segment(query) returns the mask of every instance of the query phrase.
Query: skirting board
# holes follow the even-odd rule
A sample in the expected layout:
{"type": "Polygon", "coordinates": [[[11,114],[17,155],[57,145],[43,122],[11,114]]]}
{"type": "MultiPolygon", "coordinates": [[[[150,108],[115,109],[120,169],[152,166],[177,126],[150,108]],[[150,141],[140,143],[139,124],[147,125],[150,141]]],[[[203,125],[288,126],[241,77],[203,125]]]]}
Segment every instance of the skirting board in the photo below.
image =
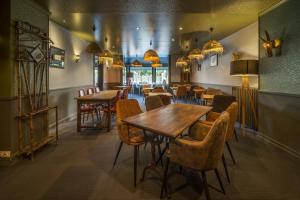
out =
{"type": "MultiPolygon", "coordinates": [[[[59,125],[67,121],[70,121],[76,119],[77,115],[76,117],[77,114],[75,113],[73,114],[72,114],[66,117],[59,120],[58,121],[58,125],[59,125]]],[[[49,125],[49,129],[51,129],[55,127],[55,123],[56,122],[52,123],[49,125]]]]}
{"type": "MultiPolygon", "coordinates": [[[[291,155],[296,158],[300,159],[300,153],[279,142],[270,137],[265,135],[262,133],[261,132],[246,128],[244,129],[247,129],[247,133],[252,133],[251,136],[255,137],[257,139],[262,142],[264,142],[270,144],[291,155]]],[[[239,123],[236,123],[236,128],[239,127],[239,123]]]]}
{"type": "Polygon", "coordinates": [[[279,142],[270,137],[263,134],[259,132],[256,132],[257,136],[261,139],[260,140],[268,143],[282,150],[299,159],[300,159],[300,153],[279,142]]]}

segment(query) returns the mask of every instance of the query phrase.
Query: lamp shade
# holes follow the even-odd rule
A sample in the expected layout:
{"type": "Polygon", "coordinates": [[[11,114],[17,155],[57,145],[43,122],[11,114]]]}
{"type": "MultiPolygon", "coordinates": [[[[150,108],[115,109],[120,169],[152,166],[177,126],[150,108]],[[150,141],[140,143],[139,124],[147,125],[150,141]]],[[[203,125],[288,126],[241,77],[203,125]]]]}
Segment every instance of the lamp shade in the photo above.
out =
{"type": "Polygon", "coordinates": [[[102,52],[102,50],[96,42],[93,42],[89,43],[89,44],[86,48],[86,52],[89,53],[97,54],[102,52]]]}
{"type": "Polygon", "coordinates": [[[143,66],[141,62],[140,61],[136,59],[137,60],[134,60],[131,64],[131,66],[136,67],[142,67],[143,66]]]}
{"type": "Polygon", "coordinates": [[[258,61],[256,60],[235,60],[237,61],[232,61],[230,67],[230,75],[237,76],[250,76],[257,75],[258,73],[258,61]]]}
{"type": "Polygon", "coordinates": [[[144,61],[146,61],[155,62],[160,60],[158,55],[156,51],[151,49],[147,50],[144,54],[144,61]]]}

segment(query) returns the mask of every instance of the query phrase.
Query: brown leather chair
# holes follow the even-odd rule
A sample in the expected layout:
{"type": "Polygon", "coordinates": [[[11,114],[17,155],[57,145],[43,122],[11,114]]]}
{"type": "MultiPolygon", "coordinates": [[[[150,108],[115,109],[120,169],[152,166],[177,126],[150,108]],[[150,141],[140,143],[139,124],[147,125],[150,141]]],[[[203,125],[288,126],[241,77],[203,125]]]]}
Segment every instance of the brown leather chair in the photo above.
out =
{"type": "Polygon", "coordinates": [[[161,99],[164,105],[168,105],[171,104],[171,97],[166,95],[158,95],[161,99]]]}
{"type": "Polygon", "coordinates": [[[114,160],[113,166],[115,166],[117,160],[121,149],[123,144],[124,143],[130,146],[134,146],[134,186],[136,187],[137,165],[137,157],[140,145],[144,144],[144,135],[142,130],[137,128],[131,127],[123,122],[122,120],[128,117],[136,115],[142,113],[142,111],[137,100],[135,99],[124,99],[126,100],[121,100],[117,101],[116,105],[117,127],[118,133],[120,140],[120,145],[119,145],[117,153],[114,160]]]}
{"type": "Polygon", "coordinates": [[[186,98],[187,96],[187,87],[185,86],[178,86],[177,90],[174,91],[174,95],[175,99],[186,98]]]}
{"type": "MultiPolygon", "coordinates": [[[[235,124],[237,117],[238,110],[238,106],[237,102],[233,102],[226,110],[229,114],[229,121],[228,128],[226,134],[226,141],[225,143],[228,150],[232,159],[233,163],[235,164],[236,162],[231,149],[230,146],[229,142],[232,138],[234,134],[236,134],[235,128],[235,124]]],[[[219,113],[213,112],[209,112],[205,121],[201,121],[201,123],[203,123],[207,125],[211,125],[219,118],[221,114],[219,113]]],[[[228,173],[226,161],[225,160],[223,155],[222,160],[223,158],[223,163],[228,181],[229,182],[230,182],[230,178],[228,173]]]]}
{"type": "Polygon", "coordinates": [[[152,91],[152,92],[161,93],[165,92],[166,91],[162,88],[164,87],[155,87],[152,91]]]}
{"type": "MultiPolygon", "coordinates": [[[[167,176],[169,164],[170,161],[175,163],[181,166],[197,171],[201,172],[206,198],[210,199],[207,181],[206,176],[206,172],[209,171],[214,170],[224,194],[226,194],[218,172],[217,168],[223,154],[224,144],[225,144],[226,130],[228,126],[229,120],[229,114],[225,111],[213,124],[210,128],[208,128],[206,133],[202,133],[203,129],[195,128],[191,131],[197,132],[193,134],[200,135],[205,135],[203,140],[190,139],[180,138],[176,138],[174,142],[170,144],[169,151],[167,154],[167,162],[165,168],[163,182],[161,190],[161,198],[163,197],[163,193],[167,188],[167,176]]],[[[197,126],[203,126],[198,121],[197,126]]]]}
{"type": "Polygon", "coordinates": [[[161,96],[148,96],[147,98],[146,96],[145,102],[146,110],[148,111],[164,106],[164,105],[160,97],[161,96]]]}

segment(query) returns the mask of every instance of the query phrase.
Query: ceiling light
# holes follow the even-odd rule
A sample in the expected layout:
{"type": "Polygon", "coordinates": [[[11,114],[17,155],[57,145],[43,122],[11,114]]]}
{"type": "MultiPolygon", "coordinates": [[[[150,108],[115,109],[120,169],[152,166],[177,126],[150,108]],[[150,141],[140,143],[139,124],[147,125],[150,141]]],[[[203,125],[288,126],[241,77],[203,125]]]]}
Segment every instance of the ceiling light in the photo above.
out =
{"type": "MultiPolygon", "coordinates": [[[[100,53],[99,58],[100,63],[104,63],[102,62],[107,61],[106,64],[107,62],[110,66],[113,62],[113,56],[111,52],[107,49],[104,50],[104,51],[100,53]]],[[[107,39],[105,36],[105,44],[107,43],[107,39]]]]}
{"type": "Polygon", "coordinates": [[[170,40],[173,42],[176,40],[173,38],[170,40]]]}
{"type": "MultiPolygon", "coordinates": [[[[97,54],[102,52],[102,50],[96,42],[90,42],[86,48],[86,52],[89,53],[93,54],[97,54]]],[[[94,33],[96,29],[95,24],[94,26],[93,24],[92,30],[94,33]]]]}
{"type": "MultiPolygon", "coordinates": [[[[196,48],[195,48],[189,52],[188,57],[189,59],[194,60],[192,59],[200,60],[204,59],[204,56],[201,50],[202,49],[196,48]]],[[[198,39],[196,37],[195,41],[197,47],[198,45],[198,39]]]]}
{"type": "Polygon", "coordinates": [[[159,67],[162,67],[162,65],[159,60],[154,62],[150,65],[154,68],[159,67]]]}
{"type": "Polygon", "coordinates": [[[182,29],[183,31],[183,27],[179,27],[180,32],[182,29]]]}
{"type": "MultiPolygon", "coordinates": [[[[209,41],[204,44],[202,51],[204,55],[211,54],[222,54],[224,52],[224,48],[222,44],[219,42],[215,40],[210,39],[209,41]]],[[[210,28],[210,36],[212,39],[212,36],[213,28],[210,28]]]]}
{"type": "Polygon", "coordinates": [[[181,57],[179,57],[176,62],[176,67],[187,67],[189,63],[189,61],[187,57],[183,56],[181,57]]]}
{"type": "Polygon", "coordinates": [[[196,49],[191,50],[188,55],[188,58],[191,59],[201,60],[204,59],[204,55],[203,55],[201,50],[198,48],[194,48],[196,49]]]}
{"type": "MultiPolygon", "coordinates": [[[[159,57],[156,51],[152,49],[147,50],[144,54],[144,61],[155,62],[159,61],[159,57]]],[[[152,41],[150,41],[150,49],[152,45],[152,41]]]]}
{"type": "Polygon", "coordinates": [[[143,66],[141,62],[140,61],[136,59],[137,60],[134,60],[131,64],[131,66],[136,67],[142,67],[143,66]]]}
{"type": "Polygon", "coordinates": [[[112,65],[110,66],[116,69],[122,69],[124,67],[124,63],[123,62],[120,58],[116,58],[115,60],[114,58],[112,65]]]}
{"type": "Polygon", "coordinates": [[[138,26],[136,26],[136,30],[139,30],[141,28],[138,26]]]}

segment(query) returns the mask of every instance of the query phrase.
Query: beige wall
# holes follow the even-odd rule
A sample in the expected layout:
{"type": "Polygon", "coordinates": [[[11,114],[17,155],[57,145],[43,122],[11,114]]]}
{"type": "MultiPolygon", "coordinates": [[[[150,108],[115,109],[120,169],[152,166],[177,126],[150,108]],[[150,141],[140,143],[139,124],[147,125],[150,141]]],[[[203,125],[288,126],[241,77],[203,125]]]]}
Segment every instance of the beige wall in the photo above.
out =
{"type": "Polygon", "coordinates": [[[50,21],[49,24],[49,37],[54,41],[54,46],[65,50],[65,62],[64,69],[50,68],[49,81],[49,85],[50,89],[55,89],[73,87],[77,87],[85,85],[92,85],[93,81],[93,64],[92,55],[85,52],[85,49],[88,44],[89,43],[79,38],[73,34],[68,30],[59,25],[54,22],[50,21]],[[80,61],[77,63],[74,62],[74,55],[79,53],[80,57],[80,61]]]}
{"type": "MultiPolygon", "coordinates": [[[[191,82],[231,86],[237,86],[241,85],[241,77],[236,77],[230,76],[230,63],[232,59],[232,52],[242,52],[245,56],[241,59],[258,59],[258,21],[250,25],[227,37],[220,41],[224,46],[224,53],[219,56],[219,62],[217,67],[210,67],[208,58],[204,60],[201,71],[199,71],[195,68],[192,69],[191,78],[191,82]]],[[[250,85],[253,87],[258,87],[258,82],[257,77],[250,77],[250,85]]]]}

